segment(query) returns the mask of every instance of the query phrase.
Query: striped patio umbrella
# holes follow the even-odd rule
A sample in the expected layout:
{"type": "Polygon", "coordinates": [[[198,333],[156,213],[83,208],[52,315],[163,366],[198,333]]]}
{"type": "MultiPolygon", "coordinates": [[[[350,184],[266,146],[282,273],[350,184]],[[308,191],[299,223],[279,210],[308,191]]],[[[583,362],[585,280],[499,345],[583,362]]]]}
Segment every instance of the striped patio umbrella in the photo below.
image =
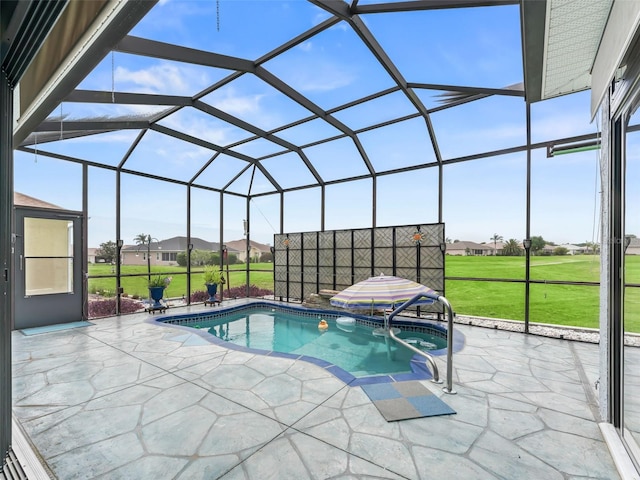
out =
{"type": "Polygon", "coordinates": [[[345,289],[330,299],[331,305],[350,309],[394,309],[419,294],[430,294],[431,298],[423,298],[415,302],[414,305],[427,305],[433,303],[438,295],[435,291],[414,281],[398,277],[381,274],[359,282],[345,289]]]}

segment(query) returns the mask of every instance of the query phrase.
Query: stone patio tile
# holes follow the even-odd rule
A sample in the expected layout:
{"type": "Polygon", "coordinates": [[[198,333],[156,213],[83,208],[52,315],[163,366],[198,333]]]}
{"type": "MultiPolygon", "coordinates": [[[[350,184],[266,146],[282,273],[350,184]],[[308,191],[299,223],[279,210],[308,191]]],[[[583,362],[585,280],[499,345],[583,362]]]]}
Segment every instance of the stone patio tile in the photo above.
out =
{"type": "Polygon", "coordinates": [[[539,418],[545,423],[549,429],[577,435],[595,440],[602,440],[602,434],[597,422],[587,422],[583,419],[573,415],[540,408],[538,414],[539,418]]]}
{"type": "Polygon", "coordinates": [[[420,447],[415,447],[413,450],[415,460],[420,479],[429,480],[439,478],[446,479],[448,478],[470,480],[499,480],[500,477],[497,477],[485,469],[464,457],[439,450],[420,447]]]}
{"type": "Polygon", "coordinates": [[[564,475],[543,461],[527,452],[513,443],[492,432],[487,432],[474,444],[469,454],[470,459],[483,468],[493,473],[499,478],[525,480],[563,480],[564,475]]]}
{"type": "Polygon", "coordinates": [[[583,401],[579,401],[563,395],[552,392],[545,393],[525,392],[524,396],[529,399],[533,403],[543,408],[546,408],[554,411],[566,413],[591,421],[594,421],[593,414],[588,405],[583,401]]]}
{"type": "MultiPolygon", "coordinates": [[[[138,423],[142,406],[136,405],[93,410],[82,410],[75,414],[46,428],[38,421],[38,426],[40,430],[37,435],[38,440],[37,445],[39,452],[47,461],[53,457],[87,445],[103,441],[116,436],[134,432],[138,423]]],[[[35,430],[31,428],[33,421],[28,421],[22,423],[28,435],[35,435],[35,430]]]]}
{"type": "Polygon", "coordinates": [[[506,410],[492,409],[490,413],[490,429],[502,437],[513,440],[521,437],[544,429],[545,425],[536,414],[531,413],[517,412],[506,410]]]}
{"type": "Polygon", "coordinates": [[[147,455],[98,477],[96,479],[111,480],[174,479],[183,470],[189,461],[187,458],[180,458],[151,455],[147,455]]]}
{"type": "Polygon", "coordinates": [[[288,433],[262,448],[230,472],[222,477],[223,480],[245,479],[278,480],[322,479],[335,478],[370,478],[399,479],[406,478],[380,466],[356,457],[342,450],[332,447],[309,436],[298,433],[288,433]]]}
{"type": "Polygon", "coordinates": [[[246,458],[265,444],[271,441],[283,432],[286,427],[278,422],[258,413],[250,411],[235,413],[230,413],[223,415],[218,415],[196,453],[201,456],[236,454],[242,459],[246,458]]]}
{"type": "Polygon", "coordinates": [[[581,476],[589,478],[619,478],[615,473],[615,467],[605,445],[602,441],[590,439],[567,433],[554,431],[542,431],[516,441],[518,445],[533,455],[535,455],[559,471],[570,475],[581,476]]]}
{"type": "Polygon", "coordinates": [[[207,391],[201,387],[187,382],[164,389],[152,397],[145,401],[140,422],[143,426],[153,422],[158,419],[187,408],[196,404],[207,395],[207,391]]]}
{"type": "Polygon", "coordinates": [[[137,436],[133,433],[126,433],[95,443],[77,448],[71,451],[53,457],[48,460],[48,464],[53,471],[61,474],[60,478],[67,480],[94,478],[104,473],[126,464],[144,456],[145,453],[137,436]]]}

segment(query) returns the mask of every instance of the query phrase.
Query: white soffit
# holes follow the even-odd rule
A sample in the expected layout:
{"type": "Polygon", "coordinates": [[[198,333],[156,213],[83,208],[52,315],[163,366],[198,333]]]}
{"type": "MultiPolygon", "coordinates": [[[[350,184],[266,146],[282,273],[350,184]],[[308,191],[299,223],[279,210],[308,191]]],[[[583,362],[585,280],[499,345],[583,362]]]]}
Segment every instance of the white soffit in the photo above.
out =
{"type": "Polygon", "coordinates": [[[591,87],[591,70],[609,14],[613,0],[547,0],[547,7],[541,99],[546,99],[587,89],[591,87]]]}
{"type": "Polygon", "coordinates": [[[594,63],[591,96],[591,113],[594,117],[610,84],[618,70],[640,24],[640,1],[634,0],[616,0],[611,11],[594,63]]]}

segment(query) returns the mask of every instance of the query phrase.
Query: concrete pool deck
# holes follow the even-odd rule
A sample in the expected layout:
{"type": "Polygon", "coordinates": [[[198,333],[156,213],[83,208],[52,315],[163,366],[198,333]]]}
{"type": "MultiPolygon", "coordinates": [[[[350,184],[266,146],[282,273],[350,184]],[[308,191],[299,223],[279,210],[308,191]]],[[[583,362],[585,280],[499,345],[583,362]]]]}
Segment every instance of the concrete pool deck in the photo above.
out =
{"type": "MultiPolygon", "coordinates": [[[[148,313],[92,320],[95,325],[29,336],[13,331],[13,413],[38,454],[56,479],[321,479],[338,478],[429,479],[433,478],[478,479],[620,479],[599,427],[595,385],[598,375],[598,345],[465,325],[455,325],[466,337],[466,346],[454,355],[454,395],[447,395],[432,381],[421,382],[458,413],[387,423],[360,387],[350,387],[321,367],[306,362],[240,352],[209,343],[194,333],[146,322],[148,313]]],[[[177,313],[218,308],[198,306],[171,309],[177,313]]],[[[441,372],[446,372],[446,356],[435,359],[441,372]]]]}

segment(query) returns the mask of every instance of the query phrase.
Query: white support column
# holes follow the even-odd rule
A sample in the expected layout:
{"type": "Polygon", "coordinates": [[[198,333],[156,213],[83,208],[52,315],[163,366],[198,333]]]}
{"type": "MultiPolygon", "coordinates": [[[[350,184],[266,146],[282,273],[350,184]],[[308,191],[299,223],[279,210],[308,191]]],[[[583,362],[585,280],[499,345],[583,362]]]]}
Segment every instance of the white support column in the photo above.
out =
{"type": "Polygon", "coordinates": [[[610,383],[609,361],[610,355],[610,347],[608,321],[609,317],[609,283],[608,266],[610,259],[611,243],[609,226],[610,222],[610,214],[609,207],[611,195],[609,177],[610,145],[610,96],[608,91],[602,102],[600,113],[602,128],[601,136],[600,173],[601,192],[600,203],[600,236],[601,240],[600,253],[600,308],[599,312],[600,344],[599,367],[600,373],[598,392],[599,392],[599,405],[601,418],[606,421],[609,417],[610,409],[609,401],[610,383]]]}

